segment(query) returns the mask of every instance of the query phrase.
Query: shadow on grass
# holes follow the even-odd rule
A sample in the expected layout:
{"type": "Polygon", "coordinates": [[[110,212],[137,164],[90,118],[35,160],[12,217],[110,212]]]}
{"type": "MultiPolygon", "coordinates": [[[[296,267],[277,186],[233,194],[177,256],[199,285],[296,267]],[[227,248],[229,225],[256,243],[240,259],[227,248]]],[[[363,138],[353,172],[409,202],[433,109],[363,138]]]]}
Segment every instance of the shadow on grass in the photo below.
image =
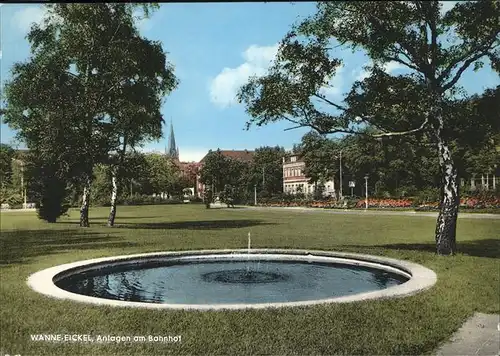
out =
{"type": "MultiPolygon", "coordinates": [[[[115,219],[115,222],[122,220],[151,219],[162,219],[166,217],[164,216],[120,216],[115,219]]],[[[99,216],[95,217],[90,217],[89,220],[90,224],[94,223],[94,224],[98,225],[107,224],[108,218],[108,216],[99,216]]],[[[63,221],[59,220],[58,219],[57,224],[68,224],[79,225],[79,218],[77,219],[71,218],[73,219],[61,220],[63,221]]]]}
{"type": "MultiPolygon", "coordinates": [[[[238,209],[248,209],[248,208],[244,206],[240,206],[228,207],[225,205],[224,205],[220,207],[215,207],[216,210],[217,208],[222,209],[229,210],[238,209]]],[[[214,209],[214,208],[210,208],[213,209],[214,209]]]]}
{"type": "MultiPolygon", "coordinates": [[[[470,241],[457,241],[457,252],[466,255],[477,257],[500,258],[500,239],[491,238],[491,239],[476,240],[470,241]]],[[[350,248],[373,249],[386,249],[395,250],[416,251],[434,253],[436,252],[436,245],[432,243],[420,244],[406,244],[403,243],[399,244],[372,245],[370,246],[364,245],[343,245],[342,247],[350,248]]]]}
{"type": "Polygon", "coordinates": [[[224,229],[233,228],[242,228],[260,225],[277,225],[274,223],[264,222],[260,220],[241,219],[243,220],[218,220],[196,221],[163,222],[157,223],[134,223],[116,224],[115,228],[140,229],[175,229],[198,230],[224,229]]]}
{"type": "Polygon", "coordinates": [[[139,244],[125,241],[121,237],[111,236],[108,234],[92,232],[84,232],[75,229],[69,230],[54,230],[46,229],[44,230],[30,230],[2,231],[0,239],[0,266],[19,263],[24,263],[28,259],[40,256],[59,253],[70,250],[82,250],[132,247],[139,244]]]}

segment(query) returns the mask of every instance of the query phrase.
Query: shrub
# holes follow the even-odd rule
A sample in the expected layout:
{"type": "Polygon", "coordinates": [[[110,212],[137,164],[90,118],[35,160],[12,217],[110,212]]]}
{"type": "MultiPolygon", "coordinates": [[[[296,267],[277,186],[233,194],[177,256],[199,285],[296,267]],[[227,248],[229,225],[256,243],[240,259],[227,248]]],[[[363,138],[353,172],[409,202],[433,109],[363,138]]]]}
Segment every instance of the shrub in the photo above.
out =
{"type": "Polygon", "coordinates": [[[435,202],[440,200],[440,190],[437,188],[428,188],[421,190],[418,194],[415,200],[415,204],[420,205],[425,204],[429,202],[435,202]]]}
{"type": "Polygon", "coordinates": [[[38,217],[50,223],[55,223],[58,217],[59,217],[67,212],[70,206],[65,200],[66,196],[65,184],[55,179],[45,182],[43,191],[37,205],[38,211],[38,217]]]}
{"type": "Polygon", "coordinates": [[[0,190],[0,204],[8,204],[11,206],[19,204],[22,204],[22,196],[15,190],[10,188],[4,187],[3,186],[0,190]]]}
{"type": "Polygon", "coordinates": [[[182,204],[182,200],[177,198],[163,199],[158,196],[153,197],[148,195],[135,195],[131,196],[125,196],[118,200],[117,204],[128,205],[153,205],[174,204],[182,204]]]}
{"type": "MultiPolygon", "coordinates": [[[[413,202],[411,199],[379,199],[370,198],[368,201],[368,207],[381,208],[407,208],[412,206],[413,202]]],[[[357,202],[356,207],[360,208],[365,207],[365,201],[366,200],[362,199],[357,202]]]]}

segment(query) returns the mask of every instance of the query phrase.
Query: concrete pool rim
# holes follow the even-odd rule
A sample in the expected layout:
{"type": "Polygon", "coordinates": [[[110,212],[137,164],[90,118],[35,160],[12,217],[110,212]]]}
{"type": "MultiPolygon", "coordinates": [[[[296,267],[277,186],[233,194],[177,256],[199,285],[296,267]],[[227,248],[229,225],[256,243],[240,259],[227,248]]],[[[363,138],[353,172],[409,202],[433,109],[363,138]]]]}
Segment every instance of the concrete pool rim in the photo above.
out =
{"type": "Polygon", "coordinates": [[[215,250],[169,251],[115,256],[84,260],[55,266],[36,272],[28,277],[27,282],[31,289],[46,296],[96,305],[122,307],[136,307],[152,309],[188,309],[192,310],[255,309],[305,306],[332,303],[343,303],[410,296],[430,288],[438,281],[435,272],[421,265],[412,262],[379,256],[335,251],[292,249],[251,249],[249,254],[248,249],[222,249],[215,250]],[[215,261],[244,261],[250,257],[251,260],[321,262],[368,267],[399,274],[410,279],[406,283],[380,290],[367,292],[351,295],[314,300],[276,303],[228,304],[176,304],[121,301],[88,296],[72,293],[58,287],[54,284],[59,280],[78,273],[102,268],[141,263],[151,263],[165,261],[215,261]]]}

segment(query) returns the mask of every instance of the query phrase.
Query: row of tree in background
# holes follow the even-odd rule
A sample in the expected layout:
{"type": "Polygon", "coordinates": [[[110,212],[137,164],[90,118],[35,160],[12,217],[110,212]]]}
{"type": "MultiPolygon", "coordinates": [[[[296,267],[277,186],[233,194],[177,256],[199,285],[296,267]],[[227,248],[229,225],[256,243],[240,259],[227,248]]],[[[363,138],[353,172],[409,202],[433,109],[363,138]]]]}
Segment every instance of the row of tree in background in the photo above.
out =
{"type": "MultiPolygon", "coordinates": [[[[419,145],[396,137],[385,143],[363,136],[348,136],[337,139],[330,139],[313,131],[304,136],[301,143],[293,148],[293,154],[300,154],[305,163],[305,174],[311,183],[317,184],[316,194],[312,198],[319,200],[327,198],[322,196],[320,187],[326,180],[335,180],[338,193],[340,178],[340,152],[342,152],[343,184],[344,195],[349,195],[348,181],[362,182],[365,175],[369,175],[369,196],[399,198],[417,196],[424,192],[433,200],[438,199],[437,189],[440,177],[437,162],[437,154],[430,145],[419,145]]],[[[257,147],[251,161],[241,161],[224,156],[219,149],[209,152],[199,173],[199,180],[215,192],[223,192],[228,185],[232,187],[235,203],[253,203],[256,188],[259,201],[283,194],[283,158],[288,154],[283,147],[257,147]]],[[[142,197],[160,194],[180,201],[184,187],[196,187],[197,169],[181,171],[177,163],[168,156],[157,153],[128,152],[124,155],[118,189],[117,204],[138,202],[142,197]]],[[[0,150],[1,176],[2,185],[1,202],[20,206],[24,195],[22,162],[26,159],[26,154],[18,153],[10,146],[2,144],[0,150]]],[[[459,176],[467,182],[479,172],[500,176],[500,158],[494,144],[472,151],[464,151],[460,166],[459,176]]],[[[113,165],[101,163],[93,168],[91,199],[94,205],[110,206],[113,189],[112,183],[113,165]]],[[[65,202],[73,207],[81,200],[78,189],[74,186],[68,187],[65,202]]],[[[28,197],[36,197],[35,186],[26,176],[28,197]]],[[[357,184],[353,194],[364,196],[363,185],[357,184]]],[[[151,202],[162,202],[161,198],[147,200],[151,202]]],[[[470,185],[463,188],[466,192],[470,185]]]]}
{"type": "MultiPolygon", "coordinates": [[[[342,151],[342,182],[344,195],[349,195],[348,181],[364,182],[364,176],[368,176],[368,188],[371,196],[399,198],[415,196],[423,192],[429,195],[429,200],[439,200],[440,174],[436,149],[431,145],[419,144],[402,137],[393,137],[384,141],[374,140],[367,136],[346,136],[342,138],[332,139],[313,131],[304,136],[301,143],[295,146],[292,153],[297,154],[305,161],[305,174],[309,181],[319,187],[329,180],[335,180],[338,192],[340,181],[340,155],[342,151]]],[[[262,147],[255,150],[253,161],[241,161],[224,156],[220,151],[213,151],[208,154],[200,173],[200,181],[211,188],[215,193],[223,191],[227,184],[235,189],[235,201],[240,202],[253,202],[254,189],[257,188],[258,199],[272,197],[283,193],[283,171],[282,160],[288,153],[281,147],[262,147]]],[[[500,156],[497,150],[498,134],[491,133],[477,149],[467,149],[455,148],[463,153],[457,160],[459,178],[468,184],[462,187],[463,192],[471,192],[470,179],[480,175],[500,176],[500,156]]],[[[359,183],[353,192],[357,195],[363,195],[363,185],[359,183]]],[[[326,198],[321,195],[321,189],[316,189],[315,200],[326,198]]]]}
{"type": "MultiPolygon", "coordinates": [[[[152,197],[156,195],[166,197],[180,199],[184,188],[196,186],[196,170],[181,170],[177,162],[165,155],[157,153],[130,152],[125,155],[122,166],[120,179],[117,183],[120,194],[117,198],[117,204],[129,201],[134,197],[148,196],[152,197]]],[[[34,200],[38,197],[37,188],[37,176],[31,176],[29,170],[23,173],[23,162],[29,163],[29,155],[15,150],[8,145],[2,143],[0,147],[1,177],[1,189],[0,202],[16,206],[22,205],[24,189],[30,201],[34,200]]],[[[100,163],[93,168],[91,199],[92,205],[101,206],[110,206],[113,189],[112,181],[113,171],[113,166],[108,164],[100,163]]],[[[76,186],[67,186],[62,205],[69,206],[74,206],[81,203],[81,193],[76,186]]]]}

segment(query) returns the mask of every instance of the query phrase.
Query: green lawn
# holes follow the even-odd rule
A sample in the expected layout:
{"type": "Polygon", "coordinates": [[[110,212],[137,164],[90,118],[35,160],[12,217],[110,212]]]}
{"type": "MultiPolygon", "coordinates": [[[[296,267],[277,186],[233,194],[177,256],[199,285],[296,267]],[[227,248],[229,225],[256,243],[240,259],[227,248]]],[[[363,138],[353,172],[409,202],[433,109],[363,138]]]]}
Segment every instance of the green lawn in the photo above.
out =
{"type": "Polygon", "coordinates": [[[253,354],[417,354],[430,353],[476,311],[499,313],[500,219],[458,219],[459,256],[439,257],[434,254],[433,237],[435,218],[420,216],[362,216],[275,210],[218,209],[206,210],[202,205],[164,206],[118,207],[117,227],[105,227],[108,208],[92,208],[90,229],[78,228],[78,212],[74,211],[55,225],[38,221],[34,213],[10,212],[1,214],[0,355],[70,355],[253,354]],[[31,291],[24,281],[31,273],[55,265],[89,258],[156,251],[214,248],[245,248],[248,231],[252,233],[252,247],[306,248],[358,252],[404,259],[422,264],[438,273],[438,282],[432,289],[414,296],[400,299],[282,309],[216,312],[152,310],[90,306],[74,302],[54,300],[31,291]],[[32,342],[29,334],[74,334],[147,336],[152,335],[182,335],[182,342],[175,344],[153,343],[107,344],[32,342]]]}

